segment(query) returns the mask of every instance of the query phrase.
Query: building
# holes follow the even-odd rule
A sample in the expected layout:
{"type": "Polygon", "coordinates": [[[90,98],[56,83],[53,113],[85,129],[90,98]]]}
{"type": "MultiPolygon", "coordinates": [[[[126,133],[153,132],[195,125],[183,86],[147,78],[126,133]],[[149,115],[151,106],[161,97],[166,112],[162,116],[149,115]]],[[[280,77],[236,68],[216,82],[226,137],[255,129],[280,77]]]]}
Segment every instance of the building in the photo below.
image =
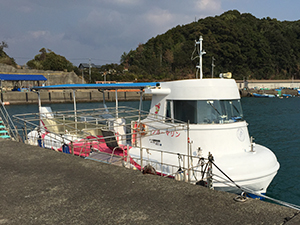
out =
{"type": "Polygon", "coordinates": [[[82,70],[89,69],[91,66],[91,68],[95,68],[100,69],[101,67],[101,65],[95,65],[94,63],[88,64],[90,63],[79,63],[81,64],[77,67],[82,70]]]}

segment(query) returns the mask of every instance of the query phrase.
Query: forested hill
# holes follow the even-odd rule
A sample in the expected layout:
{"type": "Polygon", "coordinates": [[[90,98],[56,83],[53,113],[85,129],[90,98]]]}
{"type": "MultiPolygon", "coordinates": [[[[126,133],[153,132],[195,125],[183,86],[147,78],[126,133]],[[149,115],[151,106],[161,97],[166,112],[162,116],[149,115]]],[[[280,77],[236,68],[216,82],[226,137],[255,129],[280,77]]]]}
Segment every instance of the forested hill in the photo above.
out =
{"type": "Polygon", "coordinates": [[[259,19],[248,13],[242,14],[235,10],[229,11],[219,16],[210,17],[185,25],[176,27],[163,34],[151,39],[146,44],[140,44],[136,49],[122,55],[121,61],[128,67],[129,71],[139,75],[139,79],[159,79],[157,80],[179,79],[189,77],[195,77],[196,65],[198,60],[191,61],[191,55],[195,46],[195,40],[198,40],[201,34],[203,37],[203,49],[207,52],[203,57],[203,69],[204,77],[211,77],[211,71],[212,57],[215,57],[215,77],[224,72],[232,72],[233,78],[238,79],[248,78],[249,79],[292,79],[300,79],[300,21],[289,22],[268,18],[259,19]]]}

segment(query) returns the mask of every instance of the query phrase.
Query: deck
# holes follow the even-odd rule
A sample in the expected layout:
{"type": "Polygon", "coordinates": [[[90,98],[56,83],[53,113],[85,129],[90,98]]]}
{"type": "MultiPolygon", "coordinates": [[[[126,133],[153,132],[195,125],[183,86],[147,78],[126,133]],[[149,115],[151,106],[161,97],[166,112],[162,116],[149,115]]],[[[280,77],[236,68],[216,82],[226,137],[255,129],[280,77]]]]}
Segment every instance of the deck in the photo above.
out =
{"type": "Polygon", "coordinates": [[[104,163],[106,163],[118,166],[123,166],[123,158],[122,156],[113,154],[113,155],[103,152],[93,152],[87,157],[84,158],[87,159],[96,161],[104,163]]]}

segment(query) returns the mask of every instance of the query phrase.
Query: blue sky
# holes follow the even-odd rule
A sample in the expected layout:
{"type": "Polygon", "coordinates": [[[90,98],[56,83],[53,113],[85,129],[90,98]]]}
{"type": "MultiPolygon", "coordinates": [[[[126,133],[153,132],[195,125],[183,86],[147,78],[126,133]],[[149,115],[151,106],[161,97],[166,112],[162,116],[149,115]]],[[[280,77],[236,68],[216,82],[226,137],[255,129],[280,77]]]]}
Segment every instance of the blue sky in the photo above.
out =
{"type": "Polygon", "coordinates": [[[40,48],[50,49],[56,53],[64,56],[76,66],[83,62],[88,62],[90,58],[93,63],[101,65],[109,63],[118,63],[122,54],[136,48],[139,43],[146,43],[149,39],[165,32],[173,27],[190,23],[196,19],[219,15],[227,11],[236,9],[242,13],[250,13],[258,18],[269,17],[282,21],[286,20],[291,21],[300,20],[299,10],[300,6],[300,0],[178,0],[8,0],[0,0],[0,41],[6,41],[9,47],[5,50],[9,56],[14,58],[18,64],[22,65],[39,53],[40,48]]]}

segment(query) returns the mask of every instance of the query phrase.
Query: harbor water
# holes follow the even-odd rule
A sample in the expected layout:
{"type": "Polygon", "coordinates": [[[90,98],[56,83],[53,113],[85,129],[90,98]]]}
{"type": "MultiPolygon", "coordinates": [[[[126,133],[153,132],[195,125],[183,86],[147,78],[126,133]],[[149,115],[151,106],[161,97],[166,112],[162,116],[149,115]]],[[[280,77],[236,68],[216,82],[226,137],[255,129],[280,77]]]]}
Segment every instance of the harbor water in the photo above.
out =
{"type": "MultiPolygon", "coordinates": [[[[267,195],[273,198],[293,204],[300,205],[300,168],[299,164],[300,160],[300,136],[298,133],[298,128],[300,128],[300,100],[299,96],[294,98],[286,98],[282,99],[278,98],[242,98],[242,102],[244,117],[249,125],[248,127],[250,135],[254,137],[254,141],[271,149],[275,154],[280,164],[280,168],[277,174],[267,190],[267,195]]],[[[38,105],[10,105],[5,107],[11,115],[23,113],[33,113],[38,111],[38,105]]],[[[73,109],[73,104],[47,104],[46,106],[51,106],[54,111],[67,110],[73,109]]],[[[92,108],[102,107],[102,103],[78,103],[77,109],[92,108]]],[[[124,106],[122,105],[138,108],[140,102],[127,101],[125,102],[119,102],[119,105],[124,106]]],[[[150,101],[145,101],[142,108],[147,111],[150,105],[150,101]]],[[[113,102],[107,102],[108,107],[116,105],[113,102]]],[[[19,124],[18,128],[21,128],[19,124]]]]}

